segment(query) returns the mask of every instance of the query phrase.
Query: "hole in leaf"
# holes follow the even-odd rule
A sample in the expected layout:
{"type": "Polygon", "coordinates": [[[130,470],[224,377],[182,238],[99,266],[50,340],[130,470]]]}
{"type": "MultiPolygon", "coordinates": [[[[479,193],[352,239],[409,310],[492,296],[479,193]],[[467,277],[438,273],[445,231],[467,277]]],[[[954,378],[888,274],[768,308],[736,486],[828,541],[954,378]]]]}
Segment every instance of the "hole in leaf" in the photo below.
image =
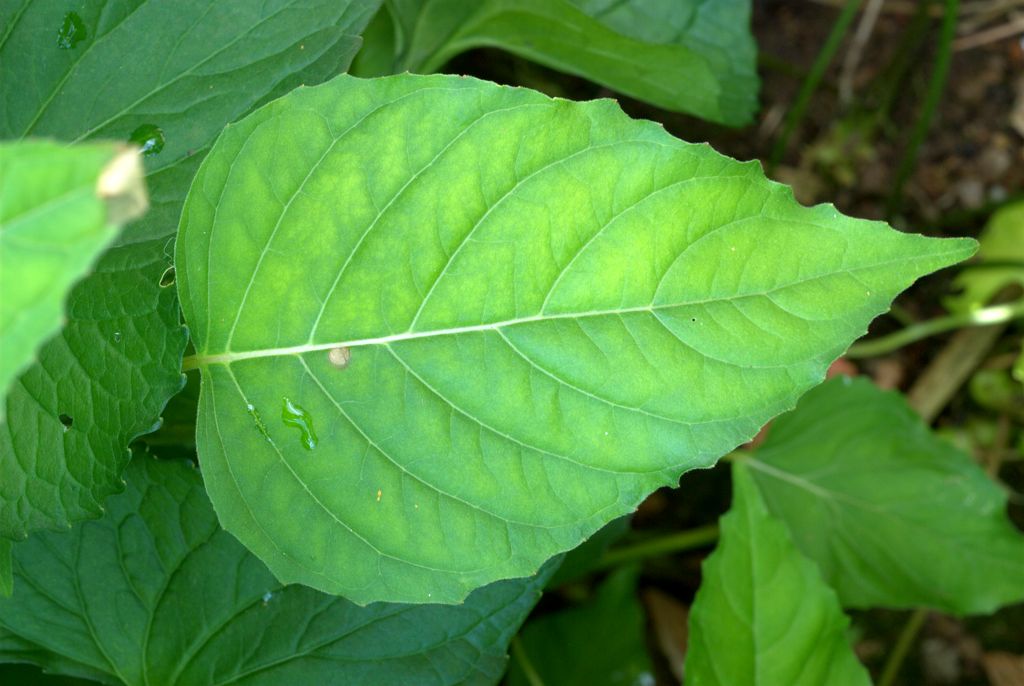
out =
{"type": "Polygon", "coordinates": [[[159,280],[159,285],[161,288],[165,288],[169,287],[175,283],[176,276],[175,271],[175,267],[171,266],[166,269],[159,280]]]}
{"type": "Polygon", "coordinates": [[[59,420],[63,426],[65,431],[69,430],[72,426],[74,421],[73,418],[66,414],[61,413],[58,417],[59,420]]]}

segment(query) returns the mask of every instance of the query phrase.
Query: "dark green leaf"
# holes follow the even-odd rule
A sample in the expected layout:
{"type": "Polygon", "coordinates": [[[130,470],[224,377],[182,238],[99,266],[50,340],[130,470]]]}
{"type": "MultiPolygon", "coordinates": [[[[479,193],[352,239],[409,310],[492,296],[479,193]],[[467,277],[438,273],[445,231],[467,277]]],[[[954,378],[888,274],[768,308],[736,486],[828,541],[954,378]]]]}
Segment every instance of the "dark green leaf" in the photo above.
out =
{"type": "MultiPolygon", "coordinates": [[[[587,78],[618,91],[666,109],[686,112],[732,126],[749,123],[757,106],[756,46],[750,32],[750,0],[393,0],[388,4],[400,32],[394,71],[436,71],[457,54],[477,47],[497,47],[556,69],[587,78]]],[[[387,41],[379,38],[374,45],[374,56],[383,51],[387,41]]]]}
{"type": "Polygon", "coordinates": [[[787,524],[799,548],[816,562],[846,607],[929,607],[956,613],[988,613],[1002,605],[1024,600],[1024,537],[1006,517],[1006,494],[966,455],[932,434],[899,394],[878,390],[869,380],[836,378],[805,395],[795,411],[775,421],[765,443],[748,462],[770,510],[787,524]]]}
{"type": "Polygon", "coordinates": [[[509,686],[530,686],[536,682],[531,677],[540,677],[541,683],[562,686],[641,686],[654,684],[644,638],[644,614],[636,595],[637,567],[619,569],[602,583],[592,598],[580,606],[542,616],[527,623],[519,637],[519,645],[513,653],[508,682],[509,686]]]}
{"type": "Polygon", "coordinates": [[[816,566],[798,551],[784,525],[770,515],[745,465],[737,464],[733,468],[734,494],[732,509],[722,518],[720,544],[703,565],[703,579],[690,613],[689,641],[685,666],[687,686],[742,686],[764,684],[795,686],[870,686],[869,676],[854,654],[845,637],[849,621],[841,611],[835,592],[825,584],[816,566]]]}
{"type": "Polygon", "coordinates": [[[4,99],[6,117],[0,121],[0,139],[48,135],[67,140],[97,138],[146,140],[135,132],[160,131],[160,153],[149,156],[152,170],[173,166],[192,153],[203,149],[222,127],[262,99],[281,81],[314,65],[323,79],[331,68],[345,67],[359,45],[358,34],[380,3],[372,0],[274,0],[258,3],[236,3],[211,0],[115,0],[71,6],[59,0],[4,0],[6,21],[0,40],[0,92],[4,99]],[[84,33],[81,41],[64,48],[57,36],[68,15],[76,15],[84,33]]]}
{"type": "Polygon", "coordinates": [[[3,0],[0,36],[0,102],[4,103],[0,137],[49,136],[64,140],[92,138],[130,139],[150,149],[146,158],[152,209],[143,220],[129,225],[89,276],[70,293],[66,328],[39,351],[38,362],[17,380],[6,400],[9,423],[0,426],[0,535],[21,538],[31,529],[65,526],[70,522],[100,514],[104,498],[121,487],[120,474],[129,457],[126,447],[135,436],[154,430],[167,399],[181,387],[180,360],[186,341],[171,276],[173,240],[183,199],[202,154],[224,125],[263,101],[303,81],[317,82],[344,69],[358,45],[358,34],[379,3],[375,0],[278,0],[256,3],[209,0],[120,0],[72,5],[58,0],[3,0]]]}
{"type": "Polygon", "coordinates": [[[830,207],[801,208],[786,187],[767,181],[756,164],[739,164],[703,146],[679,142],[654,124],[629,120],[610,100],[575,103],[461,77],[406,75],[368,81],[342,76],[320,87],[293,92],[226,130],[191,187],[178,244],[178,285],[202,376],[197,444],[206,482],[223,523],[287,582],[299,582],[358,601],[456,602],[482,583],[532,574],[546,559],[577,544],[688,469],[707,465],[753,435],[768,418],[792,406],[900,290],[920,275],[962,259],[975,249],[971,240],[944,241],[895,232],[882,223],[847,219],[830,207]]]}
{"type": "Polygon", "coordinates": [[[138,458],[129,465],[127,491],[108,500],[108,514],[100,520],[80,523],[70,533],[40,532],[15,548],[16,593],[0,603],[0,660],[34,662],[58,673],[102,677],[107,683],[142,684],[419,684],[495,683],[504,670],[506,645],[539,596],[550,568],[534,579],[506,581],[476,591],[460,606],[378,604],[364,608],[301,586],[280,587],[268,570],[230,535],[220,529],[196,471],[188,463],[138,458]]]}

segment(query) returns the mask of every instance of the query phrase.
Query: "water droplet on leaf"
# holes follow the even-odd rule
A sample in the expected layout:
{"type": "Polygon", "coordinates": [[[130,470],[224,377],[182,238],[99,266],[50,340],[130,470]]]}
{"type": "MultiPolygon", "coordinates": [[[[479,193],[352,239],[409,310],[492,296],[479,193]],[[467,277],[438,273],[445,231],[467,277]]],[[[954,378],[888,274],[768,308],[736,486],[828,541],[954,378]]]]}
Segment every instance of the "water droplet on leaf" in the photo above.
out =
{"type": "Polygon", "coordinates": [[[69,12],[65,14],[62,24],[58,31],[57,46],[62,49],[72,49],[79,43],[86,38],[87,34],[83,20],[76,12],[69,12]]]}
{"type": "Polygon", "coordinates": [[[57,417],[63,426],[65,432],[69,430],[73,425],[74,419],[66,414],[61,414],[57,417]]]}
{"type": "Polygon", "coordinates": [[[314,430],[312,417],[301,407],[295,404],[287,398],[283,398],[282,420],[286,425],[298,428],[301,432],[302,445],[309,450],[313,450],[318,445],[318,440],[314,430]]]}
{"type": "Polygon", "coordinates": [[[117,331],[113,333],[113,339],[115,343],[119,343],[122,339],[122,333],[119,331],[117,331]]]}
{"type": "Polygon", "coordinates": [[[141,153],[146,156],[156,155],[163,150],[166,140],[163,132],[160,128],[152,124],[143,124],[134,130],[130,136],[130,140],[141,148],[141,153]]]}
{"type": "Polygon", "coordinates": [[[262,596],[262,602],[265,607],[273,597],[273,593],[269,591],[262,596]]]}

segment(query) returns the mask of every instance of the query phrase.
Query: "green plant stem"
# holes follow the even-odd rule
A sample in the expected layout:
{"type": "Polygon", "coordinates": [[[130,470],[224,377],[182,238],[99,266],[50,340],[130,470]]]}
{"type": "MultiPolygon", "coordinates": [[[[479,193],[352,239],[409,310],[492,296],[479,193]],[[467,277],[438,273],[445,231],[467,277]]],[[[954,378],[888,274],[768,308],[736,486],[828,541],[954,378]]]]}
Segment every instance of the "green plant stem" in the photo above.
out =
{"type": "Polygon", "coordinates": [[[890,217],[900,208],[904,186],[916,166],[919,150],[927,134],[945,89],[952,55],[952,44],[955,34],[959,0],[945,0],[945,9],[940,37],[938,44],[936,62],[928,87],[925,102],[913,130],[905,152],[901,160],[889,200],[887,209],[890,217]]]}
{"type": "Polygon", "coordinates": [[[526,653],[519,636],[517,635],[511,640],[511,654],[522,670],[524,675],[530,686],[545,686],[543,680],[538,673],[526,653]]]}
{"type": "Polygon", "coordinates": [[[875,686],[892,686],[910,649],[914,642],[927,617],[927,609],[917,609],[912,613],[903,627],[895,645],[889,654],[879,679],[875,686]]]}
{"type": "Polygon", "coordinates": [[[853,359],[880,356],[894,351],[911,343],[943,332],[966,327],[978,327],[1002,324],[1024,316],[1024,299],[1012,303],[990,306],[969,312],[945,316],[912,325],[891,334],[855,344],[847,351],[845,357],[853,359]]]}
{"type": "Polygon", "coordinates": [[[862,0],[847,0],[829,35],[816,58],[808,75],[804,81],[792,107],[786,116],[782,133],[776,140],[768,164],[769,173],[776,167],[787,149],[790,137],[801,121],[811,100],[860,7],[862,0]]]}
{"type": "Polygon", "coordinates": [[[619,566],[653,557],[692,550],[705,547],[717,541],[719,534],[718,524],[712,524],[685,531],[660,537],[632,545],[613,549],[606,553],[593,569],[598,570],[619,566]]]}

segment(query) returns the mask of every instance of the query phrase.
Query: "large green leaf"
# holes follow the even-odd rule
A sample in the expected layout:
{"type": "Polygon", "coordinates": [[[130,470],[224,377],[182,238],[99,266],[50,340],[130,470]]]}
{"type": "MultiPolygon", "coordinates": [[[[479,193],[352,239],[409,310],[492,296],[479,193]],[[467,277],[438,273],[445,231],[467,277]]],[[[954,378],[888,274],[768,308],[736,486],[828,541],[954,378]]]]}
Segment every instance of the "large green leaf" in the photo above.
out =
{"type": "Polygon", "coordinates": [[[16,592],[11,599],[0,600],[0,660],[33,662],[59,673],[97,678],[112,684],[439,684],[496,683],[504,669],[506,645],[537,599],[550,568],[534,579],[501,582],[473,593],[462,606],[378,604],[363,608],[301,586],[280,587],[268,570],[230,535],[220,529],[196,471],[186,462],[137,458],[127,469],[128,490],[108,500],[109,512],[100,520],[80,523],[70,533],[40,532],[15,547],[16,592]]]}
{"type": "Polygon", "coordinates": [[[776,420],[766,441],[749,463],[770,510],[787,523],[799,548],[816,562],[846,607],[904,607],[925,606],[956,613],[988,613],[1002,605],[1024,600],[1024,537],[1006,517],[1006,495],[968,456],[932,434],[899,394],[881,391],[865,379],[844,379],[834,379],[805,395],[794,412],[776,420]]]}
{"type": "Polygon", "coordinates": [[[600,585],[594,595],[581,605],[542,616],[527,623],[518,638],[519,645],[510,666],[508,686],[532,686],[538,683],[563,686],[641,686],[654,683],[650,661],[647,654],[644,633],[644,613],[636,594],[638,567],[626,567],[616,571],[600,585]]]}
{"type": "Polygon", "coordinates": [[[376,22],[381,31],[375,32],[360,65],[360,76],[406,71],[434,72],[459,53],[478,47],[497,47],[559,70],[588,78],[623,93],[667,109],[681,111],[733,126],[749,123],[757,107],[756,47],[750,31],[750,0],[392,0],[388,3],[397,31],[397,41],[382,19],[376,22]],[[388,70],[385,55],[389,46],[394,54],[393,66],[388,70]]]}
{"type": "MultiPolygon", "coordinates": [[[[143,213],[147,203],[138,154],[130,147],[113,144],[93,144],[69,148],[47,140],[0,144],[0,330],[0,399],[18,373],[30,364],[39,346],[60,329],[65,299],[72,285],[88,272],[98,256],[114,238],[121,224],[143,213]]],[[[0,421],[6,410],[0,404],[0,421]]]]}
{"type": "Polygon", "coordinates": [[[721,521],[721,538],[717,548],[702,566],[702,581],[691,610],[686,666],[686,686],[742,686],[764,684],[795,686],[869,686],[870,678],[848,644],[845,633],[850,621],[843,614],[834,591],[826,585],[815,565],[798,551],[784,525],[770,515],[745,465],[737,464],[733,468],[734,490],[733,506],[721,521]]]}
{"type": "Polygon", "coordinates": [[[101,137],[134,140],[148,146],[147,166],[152,208],[143,220],[130,224],[88,277],[73,290],[68,300],[68,320],[62,332],[41,349],[38,362],[16,381],[6,401],[9,424],[0,425],[0,535],[21,538],[32,528],[55,527],[100,514],[102,499],[121,488],[120,474],[129,457],[126,447],[134,436],[153,430],[166,400],[181,387],[180,360],[186,341],[170,272],[172,243],[185,193],[203,154],[223,126],[266,99],[304,81],[318,82],[344,69],[358,45],[358,33],[378,4],[377,0],[277,0],[259,3],[232,3],[213,0],[119,0],[73,5],[56,0],[0,0],[0,103],[0,137],[44,135],[66,140],[101,137]]]}
{"type": "Polygon", "coordinates": [[[610,520],[632,510],[649,493],[749,439],[768,418],[792,406],[899,291],[921,274],[965,258],[974,250],[971,240],[942,241],[895,232],[883,224],[845,218],[828,206],[800,208],[787,188],[766,180],[757,164],[739,164],[703,146],[679,142],[654,123],[630,121],[612,101],[575,103],[461,77],[407,75],[368,81],[342,76],[318,88],[297,90],[227,129],[197,175],[186,203],[177,250],[178,285],[202,375],[197,441],[204,477],[222,522],[286,581],[297,581],[365,603],[377,600],[456,602],[482,583],[533,573],[549,556],[575,546],[610,520]]]}

